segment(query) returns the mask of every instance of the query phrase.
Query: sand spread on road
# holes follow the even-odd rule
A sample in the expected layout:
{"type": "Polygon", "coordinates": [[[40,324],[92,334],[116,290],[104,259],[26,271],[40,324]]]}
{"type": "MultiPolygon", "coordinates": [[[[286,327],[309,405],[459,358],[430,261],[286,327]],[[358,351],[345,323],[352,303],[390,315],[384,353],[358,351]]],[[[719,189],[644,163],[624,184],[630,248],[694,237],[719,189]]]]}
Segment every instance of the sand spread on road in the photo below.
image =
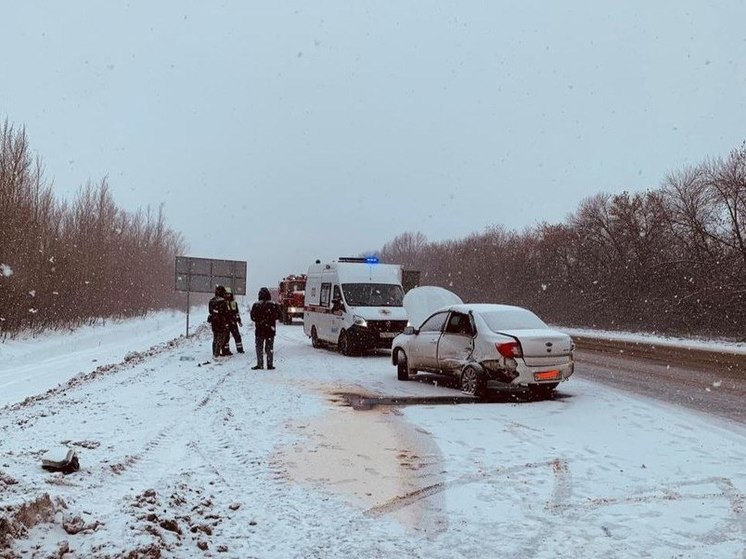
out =
{"type": "MultiPolygon", "coordinates": [[[[441,461],[437,447],[427,433],[408,424],[397,408],[383,406],[363,411],[356,410],[348,406],[333,406],[326,413],[309,421],[297,422],[291,426],[301,437],[298,443],[280,450],[276,456],[284,465],[290,479],[339,496],[352,505],[365,511],[375,508],[379,510],[398,498],[442,481],[441,461]]],[[[392,515],[407,526],[420,529],[435,530],[445,526],[445,519],[441,518],[439,502],[442,496],[434,496],[391,511],[392,515]]],[[[361,394],[359,387],[353,392],[361,394]]]]}

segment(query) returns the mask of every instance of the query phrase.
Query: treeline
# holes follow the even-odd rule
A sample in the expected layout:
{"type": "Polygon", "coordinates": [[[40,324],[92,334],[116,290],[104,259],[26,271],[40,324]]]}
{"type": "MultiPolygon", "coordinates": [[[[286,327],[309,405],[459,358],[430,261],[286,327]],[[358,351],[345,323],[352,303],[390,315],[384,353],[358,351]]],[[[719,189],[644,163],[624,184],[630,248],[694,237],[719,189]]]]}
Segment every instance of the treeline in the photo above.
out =
{"type": "Polygon", "coordinates": [[[584,200],[565,223],[541,225],[522,232],[508,231],[498,225],[460,240],[431,243],[420,233],[404,233],[382,247],[381,258],[422,272],[422,285],[437,285],[453,290],[466,301],[506,303],[529,307],[548,321],[568,326],[696,335],[717,335],[746,341],[746,145],[725,156],[668,175],[659,187],[644,193],[599,194],[584,200]]]}
{"type": "Polygon", "coordinates": [[[173,306],[179,301],[174,291],[174,255],[184,252],[182,236],[167,228],[162,209],[130,212],[117,208],[105,179],[85,185],[71,202],[58,201],[53,194],[51,183],[46,180],[41,160],[32,154],[25,129],[16,129],[6,121],[0,128],[0,335],[6,336],[19,330],[75,326],[100,317],[119,317],[141,315],[150,310],[173,306]]]}

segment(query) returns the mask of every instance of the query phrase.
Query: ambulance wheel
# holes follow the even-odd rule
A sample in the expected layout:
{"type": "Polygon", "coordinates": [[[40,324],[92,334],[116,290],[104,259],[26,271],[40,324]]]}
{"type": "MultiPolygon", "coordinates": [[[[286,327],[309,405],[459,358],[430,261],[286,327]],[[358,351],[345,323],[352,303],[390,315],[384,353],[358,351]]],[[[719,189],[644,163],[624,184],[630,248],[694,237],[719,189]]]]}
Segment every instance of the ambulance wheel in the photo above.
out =
{"type": "Polygon", "coordinates": [[[340,352],[345,356],[349,356],[353,354],[353,345],[346,331],[343,330],[340,335],[338,343],[338,347],[340,352]]]}
{"type": "Polygon", "coordinates": [[[315,326],[312,326],[311,331],[311,335],[312,347],[317,348],[322,348],[324,345],[322,341],[318,338],[317,331],[315,326]]]}

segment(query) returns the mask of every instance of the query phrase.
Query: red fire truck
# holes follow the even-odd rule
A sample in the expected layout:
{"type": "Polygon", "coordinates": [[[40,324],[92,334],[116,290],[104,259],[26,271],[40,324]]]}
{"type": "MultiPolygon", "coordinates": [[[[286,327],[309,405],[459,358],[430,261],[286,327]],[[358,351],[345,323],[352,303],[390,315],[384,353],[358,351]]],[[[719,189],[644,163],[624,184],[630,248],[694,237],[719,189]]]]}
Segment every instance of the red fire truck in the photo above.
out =
{"type": "Polygon", "coordinates": [[[286,277],[279,283],[278,296],[278,302],[281,306],[283,323],[288,324],[292,323],[293,318],[303,318],[306,278],[306,274],[300,275],[290,275],[286,277]]]}

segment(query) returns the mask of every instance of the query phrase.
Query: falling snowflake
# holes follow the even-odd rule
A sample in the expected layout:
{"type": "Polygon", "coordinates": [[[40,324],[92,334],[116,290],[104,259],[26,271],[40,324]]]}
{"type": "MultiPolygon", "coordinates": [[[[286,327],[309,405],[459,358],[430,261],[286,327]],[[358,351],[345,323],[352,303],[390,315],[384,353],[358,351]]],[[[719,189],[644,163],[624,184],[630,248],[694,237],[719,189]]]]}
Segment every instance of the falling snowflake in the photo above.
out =
{"type": "Polygon", "coordinates": [[[721,386],[722,382],[721,380],[716,380],[718,381],[714,381],[712,384],[713,387],[718,388],[721,386]]]}
{"type": "Polygon", "coordinates": [[[29,313],[34,314],[38,313],[38,309],[30,308],[28,310],[29,313]]]}
{"type": "Polygon", "coordinates": [[[9,277],[13,274],[13,270],[12,269],[9,265],[5,264],[0,264],[0,274],[4,277],[9,277]]]}
{"type": "Polygon", "coordinates": [[[35,289],[28,292],[28,293],[31,297],[35,297],[36,293],[35,289]]]}

